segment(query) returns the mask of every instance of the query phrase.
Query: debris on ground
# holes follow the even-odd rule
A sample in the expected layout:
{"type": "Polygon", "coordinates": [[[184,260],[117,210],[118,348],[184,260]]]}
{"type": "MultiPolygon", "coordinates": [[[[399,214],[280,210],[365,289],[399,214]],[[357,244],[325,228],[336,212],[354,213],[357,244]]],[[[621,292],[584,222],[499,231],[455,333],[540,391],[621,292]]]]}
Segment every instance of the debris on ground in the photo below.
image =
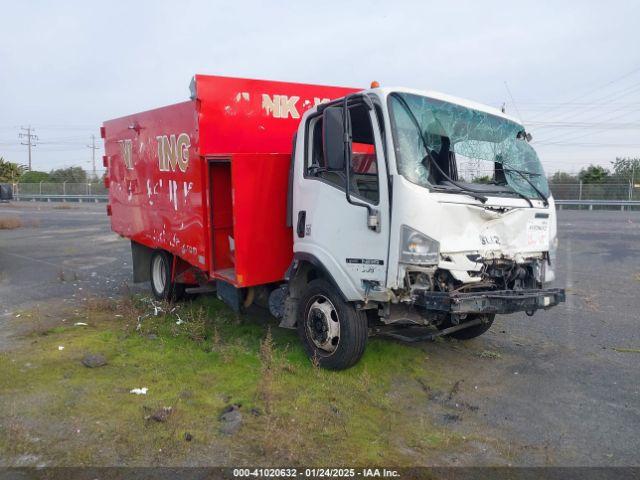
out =
{"type": "Polygon", "coordinates": [[[84,322],[76,322],[75,321],[74,326],[88,326],[88,324],[84,322]]]}
{"type": "Polygon", "coordinates": [[[95,368],[103,366],[107,364],[107,360],[103,355],[99,354],[88,354],[81,360],[82,364],[89,368],[95,368]]]}
{"type": "Polygon", "coordinates": [[[58,345],[58,350],[60,351],[64,350],[65,347],[60,345],[59,347],[58,345]]]}
{"type": "Polygon", "coordinates": [[[461,420],[461,416],[457,414],[456,414],[447,413],[443,415],[443,421],[446,423],[452,423],[457,422],[461,420]]]}
{"type": "Polygon", "coordinates": [[[145,417],[148,421],[149,419],[153,420],[157,422],[165,422],[171,414],[174,409],[170,406],[168,407],[166,406],[159,409],[149,416],[145,417]]]}
{"type": "Polygon", "coordinates": [[[184,437],[187,442],[190,442],[193,438],[193,437],[189,432],[185,432],[184,437]]]}
{"type": "Polygon", "coordinates": [[[459,392],[460,386],[463,381],[464,380],[459,380],[455,382],[450,391],[448,395],[448,400],[452,400],[455,395],[459,392]]]}
{"type": "Polygon", "coordinates": [[[131,395],[132,394],[141,395],[146,395],[148,390],[148,388],[147,387],[144,387],[140,388],[135,388],[130,390],[131,395]]]}
{"type": "Polygon", "coordinates": [[[180,316],[177,310],[181,307],[175,306],[168,311],[165,310],[162,305],[150,298],[143,298],[141,302],[148,304],[150,308],[148,312],[144,314],[137,317],[137,322],[136,331],[141,331],[142,327],[142,322],[147,318],[153,316],[157,317],[161,314],[174,315],[176,319],[176,325],[180,325],[186,323],[180,316]]]}
{"type": "Polygon", "coordinates": [[[221,425],[220,430],[222,434],[228,435],[232,435],[236,433],[239,429],[241,425],[243,420],[242,415],[239,410],[241,406],[233,404],[225,408],[220,418],[221,425]]]}

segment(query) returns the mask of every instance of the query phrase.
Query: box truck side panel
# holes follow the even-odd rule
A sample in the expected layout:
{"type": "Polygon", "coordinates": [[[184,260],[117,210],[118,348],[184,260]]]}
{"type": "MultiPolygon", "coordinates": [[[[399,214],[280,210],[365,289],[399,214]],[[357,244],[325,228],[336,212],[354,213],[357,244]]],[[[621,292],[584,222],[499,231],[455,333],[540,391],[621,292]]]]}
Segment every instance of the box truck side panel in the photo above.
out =
{"type": "Polygon", "coordinates": [[[201,75],[195,75],[195,91],[200,117],[200,150],[203,155],[242,153],[290,153],[293,137],[303,113],[319,103],[338,98],[361,89],[225,77],[201,75]]]}
{"type": "Polygon", "coordinates": [[[208,186],[207,174],[198,152],[197,115],[194,102],[189,101],[105,122],[105,150],[107,159],[112,230],[150,248],[160,248],[170,252],[204,271],[208,271],[210,240],[205,190],[208,186]]]}

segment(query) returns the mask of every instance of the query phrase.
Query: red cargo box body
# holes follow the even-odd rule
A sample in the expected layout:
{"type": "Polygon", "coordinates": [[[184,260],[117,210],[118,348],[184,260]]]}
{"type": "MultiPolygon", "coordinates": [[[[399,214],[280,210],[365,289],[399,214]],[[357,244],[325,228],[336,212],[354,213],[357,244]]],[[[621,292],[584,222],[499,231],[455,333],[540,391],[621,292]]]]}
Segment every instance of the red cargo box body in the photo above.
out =
{"type": "Polygon", "coordinates": [[[208,279],[224,279],[239,288],[280,281],[292,259],[292,231],[286,224],[286,203],[288,175],[293,137],[303,113],[316,104],[357,91],[357,89],[197,75],[193,84],[194,100],[104,122],[106,181],[109,188],[109,205],[112,228],[115,232],[147,247],[167,250],[179,258],[178,273],[182,271],[184,280],[193,282],[199,273],[190,267],[196,267],[208,279]]]}

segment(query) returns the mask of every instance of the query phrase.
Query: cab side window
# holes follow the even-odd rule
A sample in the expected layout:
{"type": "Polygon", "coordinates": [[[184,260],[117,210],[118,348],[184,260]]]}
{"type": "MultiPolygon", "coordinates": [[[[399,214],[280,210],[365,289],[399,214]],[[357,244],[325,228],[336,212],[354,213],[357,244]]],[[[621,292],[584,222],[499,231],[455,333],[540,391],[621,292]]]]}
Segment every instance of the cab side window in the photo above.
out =
{"type": "MultiPolygon", "coordinates": [[[[373,128],[368,110],[364,105],[357,105],[349,108],[352,133],[352,151],[350,163],[350,194],[375,204],[379,203],[379,188],[377,158],[374,139],[373,128]]],[[[308,131],[309,137],[305,176],[309,178],[316,178],[344,191],[346,178],[345,173],[341,171],[329,171],[323,149],[323,140],[322,115],[311,118],[308,131]]]]}

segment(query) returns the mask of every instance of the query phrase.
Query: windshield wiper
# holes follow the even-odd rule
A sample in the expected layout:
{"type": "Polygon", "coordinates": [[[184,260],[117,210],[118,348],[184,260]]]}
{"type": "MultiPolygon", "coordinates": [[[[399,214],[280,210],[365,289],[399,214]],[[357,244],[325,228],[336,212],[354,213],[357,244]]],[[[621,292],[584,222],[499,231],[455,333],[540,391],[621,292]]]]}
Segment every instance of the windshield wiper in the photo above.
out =
{"type": "Polygon", "coordinates": [[[407,112],[418,132],[426,152],[425,158],[429,159],[432,165],[436,167],[440,174],[452,184],[459,188],[461,192],[463,192],[476,199],[484,203],[489,199],[482,194],[482,192],[463,186],[449,177],[440,167],[429,151],[429,147],[421,128],[419,122],[411,109],[404,99],[398,95],[393,95],[401,104],[407,112]]]}
{"type": "MultiPolygon", "coordinates": [[[[543,202],[544,206],[548,207],[549,203],[548,202],[548,198],[525,176],[525,172],[519,170],[506,167],[502,166],[503,171],[514,172],[519,174],[534,190],[543,202]]],[[[530,173],[536,175],[540,174],[530,173]]]]}

